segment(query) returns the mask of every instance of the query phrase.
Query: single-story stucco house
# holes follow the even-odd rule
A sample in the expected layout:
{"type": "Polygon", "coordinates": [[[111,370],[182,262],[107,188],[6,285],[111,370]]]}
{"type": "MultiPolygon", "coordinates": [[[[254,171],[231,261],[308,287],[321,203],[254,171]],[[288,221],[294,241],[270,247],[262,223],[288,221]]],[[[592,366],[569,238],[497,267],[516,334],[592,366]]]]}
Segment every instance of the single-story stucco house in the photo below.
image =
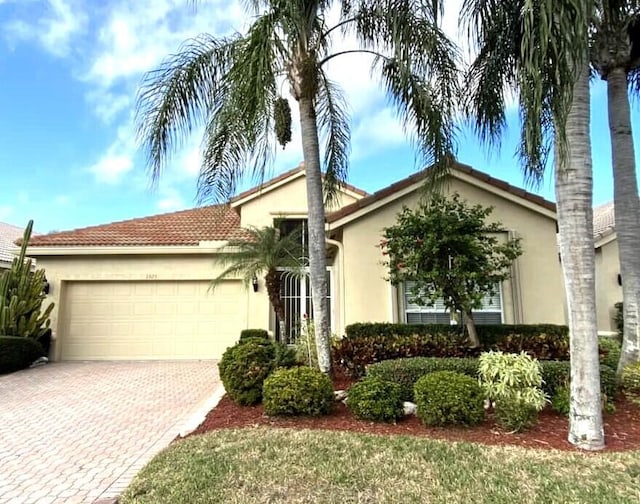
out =
{"type": "Polygon", "coordinates": [[[617,335],[617,330],[615,320],[616,311],[615,304],[623,300],[622,286],[622,279],[620,273],[619,251],[615,226],[614,203],[609,202],[594,208],[594,238],[596,269],[596,297],[598,328],[600,335],[617,335]]]}
{"type": "Polygon", "coordinates": [[[17,247],[14,242],[23,236],[24,232],[23,228],[0,222],[0,271],[10,268],[17,251],[17,247]]]}
{"type": "MultiPolygon", "coordinates": [[[[307,215],[304,167],[300,166],[232,199],[229,205],[215,205],[34,237],[27,251],[46,271],[50,286],[49,298],[57,305],[52,315],[52,327],[56,338],[52,359],[180,359],[219,358],[226,348],[235,342],[243,328],[268,328],[275,332],[277,325],[261,278],[255,290],[243,286],[239,280],[229,280],[212,293],[208,285],[221,269],[212,256],[230,239],[242,235],[242,227],[271,225],[275,222],[303,226],[307,215]]],[[[343,186],[339,205],[327,209],[327,242],[330,316],[333,333],[342,334],[347,324],[365,321],[418,322],[442,322],[442,312],[406,303],[403,286],[393,287],[387,280],[379,245],[383,228],[392,225],[403,205],[413,206],[418,202],[425,172],[420,172],[370,195],[352,186],[343,186]]],[[[445,191],[457,191],[466,201],[495,207],[491,218],[504,224],[506,236],[520,237],[524,253],[512,266],[511,276],[477,316],[479,323],[566,323],[565,299],[556,240],[556,216],[554,203],[459,163],[451,172],[445,191]]],[[[308,281],[283,273],[283,298],[286,303],[288,336],[294,332],[310,306],[308,281]]]]}

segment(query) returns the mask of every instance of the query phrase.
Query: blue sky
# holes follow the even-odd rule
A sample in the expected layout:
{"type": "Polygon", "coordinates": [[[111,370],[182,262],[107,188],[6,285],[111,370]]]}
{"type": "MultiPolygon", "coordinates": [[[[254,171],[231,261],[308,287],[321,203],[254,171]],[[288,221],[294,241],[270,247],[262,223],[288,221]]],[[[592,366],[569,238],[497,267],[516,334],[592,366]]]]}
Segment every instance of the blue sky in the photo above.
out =
{"type": "MultiPolygon", "coordinates": [[[[176,155],[157,188],[151,192],[143,156],[135,142],[132,119],[136,89],[144,72],[156,67],[164,57],[178,49],[181,42],[204,31],[221,36],[246,25],[240,2],[225,0],[201,1],[196,14],[186,0],[121,0],[107,1],[53,0],[0,0],[0,221],[22,226],[32,217],[39,232],[68,229],[190,207],[195,204],[195,184],[199,163],[198,150],[200,138],[197,134],[176,155]]],[[[372,192],[416,171],[415,157],[376,82],[370,79],[367,59],[349,57],[334,60],[333,75],[342,83],[350,101],[352,116],[352,150],[349,183],[372,192]]],[[[489,154],[469,132],[459,137],[458,160],[522,187],[523,179],[513,152],[517,139],[515,110],[500,153],[489,154]]],[[[592,145],[595,181],[594,204],[612,200],[611,165],[604,84],[595,83],[592,94],[592,145]]],[[[270,176],[296,166],[301,159],[298,131],[294,131],[293,141],[284,152],[280,149],[270,176]]],[[[445,29],[453,36],[457,36],[456,7],[460,0],[453,1],[445,19],[445,29]]],[[[552,176],[534,191],[553,201],[552,176]]],[[[633,121],[640,129],[636,106],[633,121]]]]}

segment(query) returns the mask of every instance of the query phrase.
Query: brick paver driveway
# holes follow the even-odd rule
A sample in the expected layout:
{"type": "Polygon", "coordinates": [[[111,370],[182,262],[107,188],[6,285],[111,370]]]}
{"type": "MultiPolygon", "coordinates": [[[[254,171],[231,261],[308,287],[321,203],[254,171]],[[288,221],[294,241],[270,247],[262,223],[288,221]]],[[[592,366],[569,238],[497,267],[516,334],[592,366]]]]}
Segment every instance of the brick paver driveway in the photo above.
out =
{"type": "Polygon", "coordinates": [[[196,411],[202,408],[218,387],[217,367],[213,361],[156,362],[66,362],[50,364],[0,377],[0,503],[59,503],[90,502],[118,495],[126,486],[135,473],[158,451],[168,444],[196,411]]]}

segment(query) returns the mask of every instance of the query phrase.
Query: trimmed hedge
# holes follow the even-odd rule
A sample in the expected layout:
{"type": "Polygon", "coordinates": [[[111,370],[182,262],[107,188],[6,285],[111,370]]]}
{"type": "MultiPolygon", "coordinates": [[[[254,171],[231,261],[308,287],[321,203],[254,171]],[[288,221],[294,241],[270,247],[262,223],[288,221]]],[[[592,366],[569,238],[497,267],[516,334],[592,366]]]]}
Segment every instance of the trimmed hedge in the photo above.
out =
{"type": "Polygon", "coordinates": [[[224,353],[218,365],[220,377],[227,392],[233,401],[240,405],[250,405],[258,403],[262,400],[263,382],[271,372],[278,368],[292,365],[295,359],[294,355],[284,345],[260,338],[250,337],[227,349],[224,353]]]}
{"type": "Polygon", "coordinates": [[[31,338],[8,336],[0,336],[0,374],[5,374],[27,368],[37,359],[45,354],[42,345],[35,340],[31,338]]]}
{"type": "Polygon", "coordinates": [[[478,359],[472,358],[447,358],[425,357],[417,357],[389,360],[373,364],[368,367],[366,373],[367,377],[372,377],[397,383],[400,387],[400,396],[403,401],[414,401],[414,384],[422,377],[430,373],[441,371],[451,371],[470,376],[477,377],[478,359]]]}
{"type": "Polygon", "coordinates": [[[317,369],[302,366],[296,368],[275,370],[264,382],[263,391],[263,402],[264,410],[267,415],[303,415],[316,416],[330,413],[333,407],[334,399],[333,385],[329,377],[317,369]]]}
{"type": "Polygon", "coordinates": [[[481,348],[469,348],[468,339],[460,326],[441,325],[374,323],[358,323],[346,327],[346,336],[334,344],[333,353],[335,364],[352,376],[362,376],[367,365],[389,359],[424,356],[437,357],[468,357],[477,356],[483,351],[492,350],[516,353],[523,351],[540,360],[568,359],[569,351],[568,327],[548,324],[530,325],[478,325],[477,329],[481,344],[481,348]]]}
{"type": "Polygon", "coordinates": [[[243,329],[240,334],[239,341],[242,341],[251,338],[269,339],[269,335],[267,331],[263,329],[243,329]]]}
{"type": "MultiPolygon", "coordinates": [[[[419,357],[417,358],[404,358],[385,361],[373,364],[367,367],[367,376],[371,375],[386,380],[398,383],[401,387],[401,396],[403,400],[413,401],[413,387],[418,380],[427,374],[437,371],[453,371],[476,378],[478,367],[478,359],[472,358],[447,358],[419,357]]],[[[543,385],[542,389],[549,397],[553,397],[558,390],[570,382],[570,361],[540,361],[542,368],[543,385]]],[[[600,372],[602,392],[609,398],[615,397],[617,387],[615,370],[605,365],[600,365],[600,372]]]]}
{"type": "Polygon", "coordinates": [[[438,371],[424,376],[417,381],[414,388],[417,410],[416,414],[424,424],[432,426],[459,425],[474,425],[480,423],[484,417],[484,393],[477,380],[469,376],[450,371],[438,371]]]}
{"type": "Polygon", "coordinates": [[[390,422],[394,423],[404,415],[403,401],[401,397],[401,388],[399,384],[373,376],[367,376],[349,388],[346,404],[356,418],[380,422],[390,422]]]}

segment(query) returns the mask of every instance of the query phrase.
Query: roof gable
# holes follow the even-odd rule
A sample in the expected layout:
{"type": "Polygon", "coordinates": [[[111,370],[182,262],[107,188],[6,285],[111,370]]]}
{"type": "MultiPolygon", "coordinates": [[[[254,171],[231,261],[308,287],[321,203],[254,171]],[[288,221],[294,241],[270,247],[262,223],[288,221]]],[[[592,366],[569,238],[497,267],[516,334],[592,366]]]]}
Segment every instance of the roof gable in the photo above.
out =
{"type": "MultiPolygon", "coordinates": [[[[232,208],[238,207],[248,202],[295,180],[305,176],[304,162],[297,167],[283,173],[269,180],[237,195],[231,199],[230,204],[232,208]]],[[[346,193],[359,198],[367,196],[369,194],[357,187],[344,183],[340,187],[346,193]]]]}
{"type": "MultiPolygon", "coordinates": [[[[554,203],[541,197],[474,169],[469,166],[456,162],[452,168],[449,176],[455,177],[477,186],[488,190],[540,212],[551,218],[555,218],[556,207],[554,203]]],[[[378,191],[328,215],[326,220],[333,226],[338,227],[362,216],[417,189],[422,182],[427,178],[429,168],[427,168],[378,191]]]]}

